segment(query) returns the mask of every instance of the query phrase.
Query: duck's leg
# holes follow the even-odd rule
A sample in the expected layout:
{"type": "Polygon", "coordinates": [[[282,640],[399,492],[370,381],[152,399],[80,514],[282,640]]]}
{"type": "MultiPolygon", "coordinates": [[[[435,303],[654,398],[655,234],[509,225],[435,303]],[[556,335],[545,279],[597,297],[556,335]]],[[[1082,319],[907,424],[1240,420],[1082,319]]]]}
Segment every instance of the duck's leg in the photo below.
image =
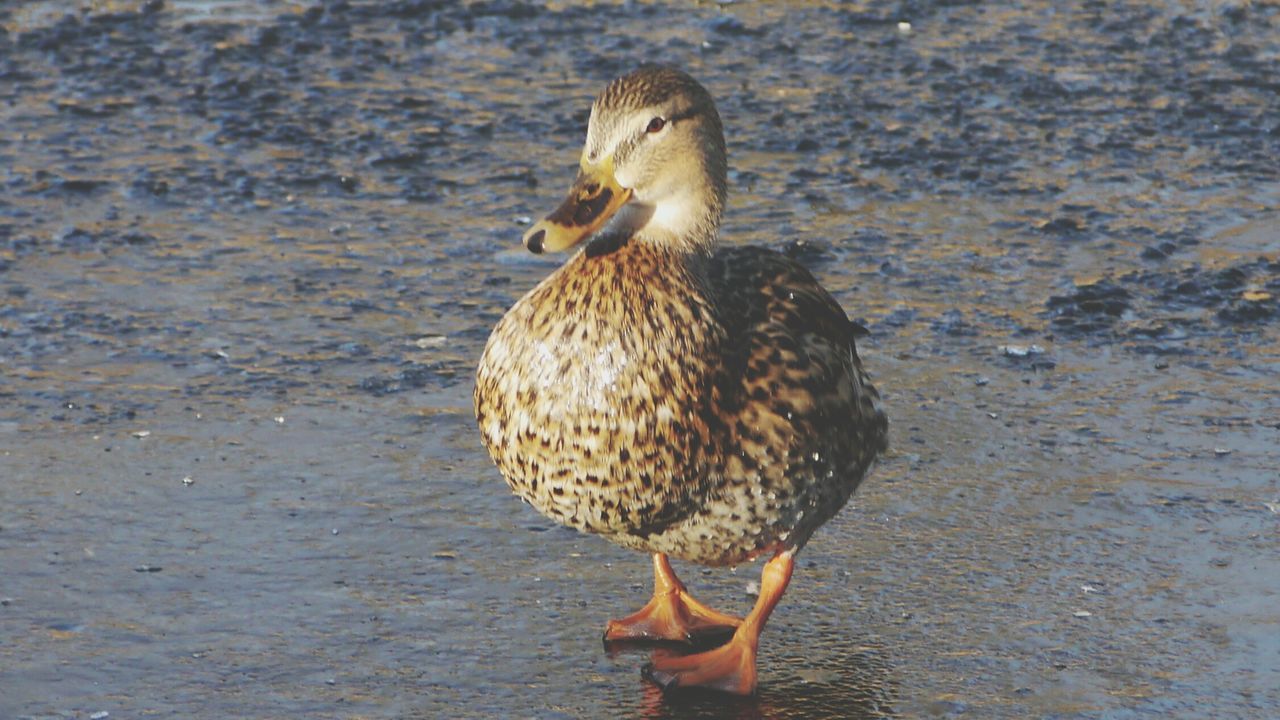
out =
{"type": "Polygon", "coordinates": [[[742,619],[715,611],[694,599],[674,572],[666,556],[655,552],[653,559],[655,580],[653,597],[640,611],[621,619],[609,621],[604,636],[604,642],[627,641],[671,641],[688,642],[698,635],[732,631],[741,623],[742,619]]]}
{"type": "Polygon", "coordinates": [[[769,616],[785,591],[793,571],[793,551],[789,550],[780,553],[767,562],[763,568],[759,595],[752,610],[738,627],[732,638],[727,644],[705,652],[682,656],[658,656],[643,670],[646,676],[666,690],[682,687],[702,687],[745,695],[754,693],[756,686],[756,669],[755,665],[759,636],[769,616]]]}

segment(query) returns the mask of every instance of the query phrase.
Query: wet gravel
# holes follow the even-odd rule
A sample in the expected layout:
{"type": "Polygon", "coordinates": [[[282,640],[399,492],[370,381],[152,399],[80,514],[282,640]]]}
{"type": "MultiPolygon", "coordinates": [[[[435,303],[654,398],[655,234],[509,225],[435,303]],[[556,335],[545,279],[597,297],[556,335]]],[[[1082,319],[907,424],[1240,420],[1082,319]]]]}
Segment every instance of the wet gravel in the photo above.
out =
{"type": "MultiPolygon", "coordinates": [[[[76,5],[49,1],[0,6],[0,638],[0,718],[221,716],[236,717],[920,717],[1266,717],[1280,714],[1280,483],[1280,6],[1247,2],[1132,3],[696,3],[337,2],[157,0],[76,5]],[[472,369],[489,329],[506,308],[555,264],[519,248],[519,232],[568,186],[593,93],[642,60],[681,64],[711,88],[727,126],[732,172],[725,241],[771,245],[808,263],[871,335],[861,346],[891,413],[894,450],[847,510],[814,538],[763,642],[759,699],[664,698],[638,676],[645,652],[603,653],[597,637],[605,619],[635,609],[647,595],[647,559],[556,527],[511,498],[482,452],[469,410],[472,369]]],[[[713,604],[745,610],[755,566],[728,572],[682,571],[713,604]]]]}

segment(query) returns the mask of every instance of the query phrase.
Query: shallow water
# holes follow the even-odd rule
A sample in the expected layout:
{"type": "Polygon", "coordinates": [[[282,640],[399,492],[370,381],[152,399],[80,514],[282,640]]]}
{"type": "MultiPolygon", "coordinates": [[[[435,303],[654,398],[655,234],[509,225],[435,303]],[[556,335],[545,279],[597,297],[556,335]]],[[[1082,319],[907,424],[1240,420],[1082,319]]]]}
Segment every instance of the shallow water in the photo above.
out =
{"type": "MultiPolygon", "coordinates": [[[[1226,2],[1011,7],[860,3],[552,4],[403,2],[94,2],[67,16],[57,2],[0,11],[0,593],[0,717],[183,716],[272,717],[921,717],[1265,717],[1280,714],[1280,299],[1280,7],[1226,2]],[[555,261],[527,256],[517,241],[526,220],[551,209],[570,179],[592,94],[642,59],[679,63],[712,89],[728,130],[733,175],[725,241],[786,247],[801,256],[873,335],[860,347],[890,409],[894,448],[847,510],[815,536],[763,640],[759,699],[664,698],[638,674],[648,652],[604,653],[598,638],[606,618],[634,610],[648,596],[648,559],[554,526],[511,497],[481,449],[470,411],[471,371],[491,325],[555,261]]],[[[730,571],[680,570],[711,604],[745,611],[758,565],[730,571]]]]}

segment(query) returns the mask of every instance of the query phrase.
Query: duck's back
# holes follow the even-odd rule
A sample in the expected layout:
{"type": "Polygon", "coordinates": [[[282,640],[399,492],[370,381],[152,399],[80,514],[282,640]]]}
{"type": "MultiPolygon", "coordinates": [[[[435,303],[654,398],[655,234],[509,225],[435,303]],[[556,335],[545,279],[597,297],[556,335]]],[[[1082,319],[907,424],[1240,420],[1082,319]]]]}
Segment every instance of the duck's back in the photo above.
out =
{"type": "Polygon", "coordinates": [[[779,543],[789,546],[803,545],[815,529],[837,513],[860,483],[872,462],[887,448],[887,420],[879,405],[879,397],[857,357],[855,339],[866,331],[850,322],[840,306],[803,265],[777,252],[759,247],[722,248],[713,257],[707,274],[729,341],[725,350],[720,415],[732,419],[724,454],[724,485],[740,498],[736,512],[748,533],[758,533],[751,555],[779,543]]]}
{"type": "Polygon", "coordinates": [[[770,412],[812,424],[805,429],[795,428],[795,435],[812,438],[847,437],[850,443],[837,451],[841,457],[857,463],[864,454],[873,458],[887,448],[887,421],[879,407],[879,395],[864,372],[856,350],[856,338],[868,334],[864,328],[849,321],[843,309],[802,264],[784,255],[758,246],[724,248],[714,255],[707,275],[728,337],[726,376],[727,387],[736,390],[741,405],[726,412],[770,412]]]}

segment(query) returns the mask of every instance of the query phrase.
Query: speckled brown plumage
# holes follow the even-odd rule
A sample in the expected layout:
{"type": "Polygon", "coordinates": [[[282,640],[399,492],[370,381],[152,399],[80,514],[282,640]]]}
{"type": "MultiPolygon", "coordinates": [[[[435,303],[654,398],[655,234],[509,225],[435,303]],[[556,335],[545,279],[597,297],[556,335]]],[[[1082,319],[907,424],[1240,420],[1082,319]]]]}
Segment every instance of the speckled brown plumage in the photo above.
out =
{"type": "Polygon", "coordinates": [[[887,421],[855,351],[859,329],[804,267],[777,252],[757,247],[716,248],[716,234],[725,193],[724,142],[719,118],[707,91],[679,70],[646,67],[611,84],[595,101],[578,178],[562,206],[526,233],[525,244],[533,253],[587,244],[513,306],[494,329],[478,366],[474,402],[484,444],[514,492],[554,520],[655,555],[655,598],[639,612],[610,624],[605,639],[684,639],[711,626],[736,628],[731,643],[702,655],[655,661],[650,676],[666,687],[692,683],[746,694],[755,690],[755,647],[762,627],[790,581],[793,554],[845,504],[887,442],[887,421]],[[770,552],[755,609],[743,620],[713,611],[694,601],[667,563],[667,555],[710,565],[733,565],[770,552]]]}
{"type": "Polygon", "coordinates": [[[486,446],[514,491],[541,511],[564,524],[605,536],[617,543],[708,564],[735,564],[780,544],[798,547],[845,503],[886,441],[886,422],[854,351],[855,330],[839,307],[802,266],[777,253],[758,247],[723,249],[708,259],[683,257],[632,239],[606,254],[580,253],[521,300],[496,327],[477,375],[476,409],[486,446]]]}

